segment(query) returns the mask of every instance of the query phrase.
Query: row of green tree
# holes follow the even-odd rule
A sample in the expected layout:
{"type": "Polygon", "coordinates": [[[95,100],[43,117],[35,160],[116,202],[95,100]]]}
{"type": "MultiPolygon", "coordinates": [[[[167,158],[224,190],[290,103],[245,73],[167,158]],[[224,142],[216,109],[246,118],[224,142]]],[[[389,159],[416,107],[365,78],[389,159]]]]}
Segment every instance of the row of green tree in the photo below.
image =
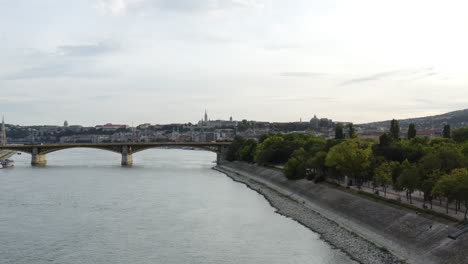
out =
{"type": "Polygon", "coordinates": [[[284,174],[290,179],[300,179],[305,178],[318,181],[328,178],[343,181],[347,175],[350,184],[355,184],[360,187],[364,183],[371,184],[375,187],[381,187],[386,196],[387,187],[391,186],[398,191],[405,191],[408,199],[412,204],[412,194],[416,191],[421,191],[424,195],[424,200],[432,207],[433,200],[444,201],[448,212],[449,204],[453,203],[457,212],[464,206],[465,212],[465,219],[468,209],[468,128],[461,128],[451,132],[449,127],[445,127],[445,137],[436,138],[416,137],[415,125],[410,125],[407,138],[401,139],[398,121],[392,120],[390,132],[382,135],[378,142],[371,139],[359,139],[352,124],[347,124],[346,135],[343,127],[337,126],[335,139],[326,139],[309,134],[269,134],[263,136],[258,140],[236,137],[227,154],[227,160],[239,160],[247,162],[255,162],[261,165],[284,165],[284,174]]]}

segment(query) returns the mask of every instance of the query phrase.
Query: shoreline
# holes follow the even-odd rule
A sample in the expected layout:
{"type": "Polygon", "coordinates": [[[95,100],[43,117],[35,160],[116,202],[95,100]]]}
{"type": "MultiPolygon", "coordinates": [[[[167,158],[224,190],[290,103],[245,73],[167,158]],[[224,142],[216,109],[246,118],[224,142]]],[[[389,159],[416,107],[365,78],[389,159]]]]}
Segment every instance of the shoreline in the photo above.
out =
{"type": "Polygon", "coordinates": [[[308,201],[301,199],[297,199],[298,197],[290,192],[279,187],[271,185],[257,179],[229,169],[222,165],[219,165],[212,168],[224,174],[236,182],[245,184],[247,187],[263,196],[274,209],[275,207],[277,213],[293,220],[319,235],[320,239],[328,243],[331,247],[342,251],[354,261],[363,264],[386,264],[407,263],[397,257],[384,247],[379,246],[374,243],[345,228],[334,221],[307,206],[308,201]]]}
{"type": "Polygon", "coordinates": [[[10,151],[6,150],[8,151],[0,151],[0,160],[7,159],[13,156],[16,152],[14,151],[10,151]]]}

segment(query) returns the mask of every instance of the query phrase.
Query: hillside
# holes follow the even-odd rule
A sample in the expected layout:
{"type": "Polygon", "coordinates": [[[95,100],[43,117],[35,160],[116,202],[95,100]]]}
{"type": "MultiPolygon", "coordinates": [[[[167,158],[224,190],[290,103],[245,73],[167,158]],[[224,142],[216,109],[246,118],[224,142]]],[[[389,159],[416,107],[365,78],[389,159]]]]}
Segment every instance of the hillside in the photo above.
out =
{"type": "MultiPolygon", "coordinates": [[[[461,127],[468,126],[468,109],[463,109],[465,110],[461,110],[445,113],[445,114],[430,116],[398,120],[401,128],[405,128],[411,123],[415,123],[418,129],[442,129],[445,124],[449,124],[452,129],[461,127]]],[[[368,128],[377,127],[389,127],[390,123],[390,119],[385,121],[381,121],[362,124],[358,126],[368,128]]]]}

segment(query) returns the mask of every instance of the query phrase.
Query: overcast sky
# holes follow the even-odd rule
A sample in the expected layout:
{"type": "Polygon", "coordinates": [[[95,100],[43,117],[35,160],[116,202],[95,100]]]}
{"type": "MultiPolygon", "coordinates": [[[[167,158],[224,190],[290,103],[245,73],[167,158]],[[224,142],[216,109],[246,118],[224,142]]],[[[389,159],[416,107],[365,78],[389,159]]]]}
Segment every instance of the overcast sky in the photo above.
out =
{"type": "Polygon", "coordinates": [[[62,124],[65,119],[71,124],[95,125],[109,122],[132,124],[144,123],[195,122],[201,118],[206,108],[211,119],[227,118],[272,121],[289,121],[308,120],[315,115],[339,121],[362,122],[430,115],[468,107],[468,0],[391,0],[99,0],[0,0],[0,113],[4,113],[8,124],[62,124]]]}

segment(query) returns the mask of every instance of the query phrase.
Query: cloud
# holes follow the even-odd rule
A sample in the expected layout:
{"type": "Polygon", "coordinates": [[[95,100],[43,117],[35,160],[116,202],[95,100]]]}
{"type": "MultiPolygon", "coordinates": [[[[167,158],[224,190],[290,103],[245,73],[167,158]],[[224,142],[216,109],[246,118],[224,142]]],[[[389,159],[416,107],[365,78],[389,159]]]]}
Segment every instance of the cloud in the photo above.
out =
{"type": "Polygon", "coordinates": [[[206,1],[194,0],[160,0],[160,8],[163,9],[182,11],[205,11],[220,10],[238,8],[254,8],[262,6],[256,1],[254,0],[210,0],[206,1]]]}
{"type": "Polygon", "coordinates": [[[108,43],[101,42],[101,43],[94,44],[88,45],[65,45],[57,47],[57,53],[62,56],[95,56],[103,54],[108,53],[116,49],[116,46],[108,43]]]}
{"type": "Polygon", "coordinates": [[[262,7],[258,0],[152,0],[97,0],[97,7],[107,13],[110,13],[116,15],[122,14],[130,10],[139,11],[144,11],[155,8],[161,10],[181,12],[201,12],[225,10],[237,8],[255,8],[262,7]]]}
{"type": "Polygon", "coordinates": [[[128,8],[142,3],[146,1],[144,0],[98,0],[97,3],[97,7],[101,10],[105,12],[108,12],[112,14],[117,15],[125,12],[128,8]]]}
{"type": "Polygon", "coordinates": [[[295,50],[301,48],[299,45],[293,44],[268,44],[264,46],[264,49],[273,51],[290,50],[295,50]]]}
{"type": "Polygon", "coordinates": [[[316,77],[323,76],[323,73],[311,72],[284,72],[280,73],[280,76],[287,77],[316,77]]]}
{"type": "Polygon", "coordinates": [[[427,78],[439,74],[433,70],[435,69],[428,67],[430,68],[416,69],[418,70],[411,69],[413,70],[404,69],[406,70],[401,70],[382,72],[362,77],[358,78],[351,79],[340,84],[340,86],[351,85],[359,83],[382,80],[392,79],[400,81],[410,81],[427,78]]]}
{"type": "Polygon", "coordinates": [[[17,72],[12,74],[6,75],[0,78],[0,79],[5,80],[37,79],[46,78],[62,78],[66,77],[91,78],[101,78],[110,76],[114,75],[108,72],[101,72],[92,69],[88,66],[84,64],[76,62],[62,62],[64,63],[50,64],[45,64],[40,66],[24,68],[17,72]]]}
{"type": "Polygon", "coordinates": [[[110,77],[113,73],[96,69],[96,63],[100,55],[106,54],[117,50],[117,45],[105,42],[101,42],[96,44],[65,45],[59,46],[52,52],[39,52],[35,51],[25,55],[23,64],[29,65],[28,67],[24,67],[15,72],[1,76],[0,79],[5,80],[38,79],[41,78],[59,78],[63,77],[94,78],[110,77]]]}

